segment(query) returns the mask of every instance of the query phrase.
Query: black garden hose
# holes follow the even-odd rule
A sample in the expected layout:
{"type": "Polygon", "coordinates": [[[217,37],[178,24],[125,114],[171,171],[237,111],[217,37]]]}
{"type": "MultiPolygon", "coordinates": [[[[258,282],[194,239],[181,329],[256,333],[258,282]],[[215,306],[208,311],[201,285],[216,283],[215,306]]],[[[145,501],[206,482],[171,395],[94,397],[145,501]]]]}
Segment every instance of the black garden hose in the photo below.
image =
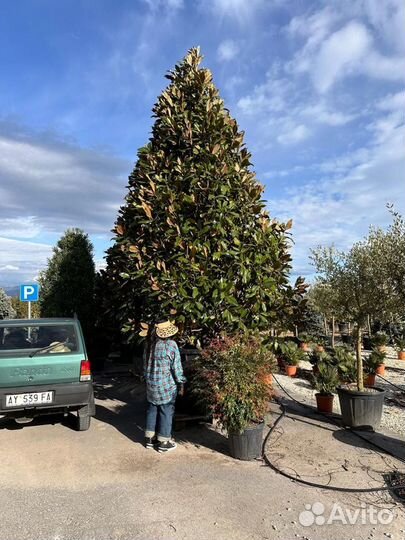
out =
{"type": "MultiPolygon", "coordinates": [[[[351,488],[318,483],[305,480],[298,477],[295,477],[284,471],[272,462],[266,454],[265,449],[267,443],[274,430],[284,417],[286,414],[286,409],[284,404],[279,400],[274,400],[279,404],[282,409],[282,412],[268,432],[263,443],[263,458],[267,465],[275,471],[285,477],[291,480],[307,486],[322,489],[326,489],[331,491],[351,493],[369,493],[383,491],[392,491],[394,487],[385,486],[370,488],[351,488]]],[[[273,378],[285,394],[296,403],[313,411],[312,407],[295,399],[281,384],[273,374],[273,378]]],[[[353,431],[350,431],[370,444],[387,453],[393,457],[401,461],[405,461],[397,457],[393,453],[377,444],[372,442],[353,431]]],[[[395,486],[395,490],[405,488],[405,485],[395,486]]],[[[328,420],[332,419],[328,416],[327,416],[328,420]]]]}

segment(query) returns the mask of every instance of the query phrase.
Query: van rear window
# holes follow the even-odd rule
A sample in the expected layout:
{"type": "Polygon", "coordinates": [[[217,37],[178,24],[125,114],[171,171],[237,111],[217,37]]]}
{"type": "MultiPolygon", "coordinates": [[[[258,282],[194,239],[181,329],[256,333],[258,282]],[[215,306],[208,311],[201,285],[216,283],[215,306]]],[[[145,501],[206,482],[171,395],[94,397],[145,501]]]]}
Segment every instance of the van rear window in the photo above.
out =
{"type": "Polygon", "coordinates": [[[73,324],[57,325],[28,325],[24,325],[0,326],[0,351],[8,351],[27,350],[49,348],[44,354],[50,354],[76,352],[78,351],[78,340],[75,326],[73,324]]]}

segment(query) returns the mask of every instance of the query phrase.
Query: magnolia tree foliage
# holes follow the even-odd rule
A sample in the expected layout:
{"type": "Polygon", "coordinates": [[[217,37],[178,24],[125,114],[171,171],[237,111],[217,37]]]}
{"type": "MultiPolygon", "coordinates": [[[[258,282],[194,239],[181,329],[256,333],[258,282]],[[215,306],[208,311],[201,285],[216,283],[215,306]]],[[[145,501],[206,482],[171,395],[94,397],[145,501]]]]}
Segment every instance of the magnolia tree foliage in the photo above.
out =
{"type": "Polygon", "coordinates": [[[9,319],[14,317],[15,315],[15,311],[13,308],[11,299],[1,287],[0,290],[0,319],[9,319]]]}
{"type": "Polygon", "coordinates": [[[88,331],[92,324],[94,317],[94,293],[95,267],[93,259],[93,247],[87,235],[81,229],[68,229],[53,248],[53,256],[49,259],[47,269],[41,273],[39,281],[41,286],[40,301],[41,316],[46,317],[71,317],[76,313],[85,330],[88,331]]]}
{"type": "Polygon", "coordinates": [[[251,166],[251,156],[244,143],[244,135],[226,108],[212,80],[211,71],[199,67],[202,59],[198,49],[193,49],[167,76],[170,82],[153,109],[155,121],[149,143],[138,151],[138,160],[130,177],[125,204],[120,210],[115,229],[115,243],[108,253],[106,274],[121,322],[130,320],[151,322],[168,317],[174,318],[188,336],[192,329],[201,329],[204,334],[215,334],[222,330],[265,328],[292,315],[297,308],[305,287],[300,279],[295,289],[289,285],[290,259],[288,230],[292,223],[282,224],[270,219],[262,199],[263,188],[257,181],[251,166]]]}

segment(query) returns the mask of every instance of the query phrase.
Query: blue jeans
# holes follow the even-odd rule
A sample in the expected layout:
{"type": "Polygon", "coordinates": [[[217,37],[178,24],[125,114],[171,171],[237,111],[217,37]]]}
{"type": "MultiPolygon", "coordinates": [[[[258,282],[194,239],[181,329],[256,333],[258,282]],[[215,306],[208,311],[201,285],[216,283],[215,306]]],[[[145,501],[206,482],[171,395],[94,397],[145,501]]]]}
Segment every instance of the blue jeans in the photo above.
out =
{"type": "Polygon", "coordinates": [[[174,398],[171,402],[160,405],[156,405],[147,401],[146,423],[145,436],[151,438],[157,434],[158,441],[164,442],[170,440],[172,433],[172,425],[175,408],[175,403],[176,399],[174,398]]]}

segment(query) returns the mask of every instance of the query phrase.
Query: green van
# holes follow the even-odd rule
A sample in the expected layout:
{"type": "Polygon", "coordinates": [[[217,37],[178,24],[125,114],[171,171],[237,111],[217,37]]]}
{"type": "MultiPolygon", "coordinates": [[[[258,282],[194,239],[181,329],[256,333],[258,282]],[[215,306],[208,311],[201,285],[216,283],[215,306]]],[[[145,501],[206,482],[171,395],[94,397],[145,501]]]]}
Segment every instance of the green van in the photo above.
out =
{"type": "Polygon", "coordinates": [[[76,412],[77,416],[77,430],[82,431],[89,429],[91,417],[95,415],[95,406],[91,370],[79,321],[75,319],[54,318],[52,319],[0,320],[0,415],[14,418],[18,421],[24,422],[43,414],[76,412]]]}

